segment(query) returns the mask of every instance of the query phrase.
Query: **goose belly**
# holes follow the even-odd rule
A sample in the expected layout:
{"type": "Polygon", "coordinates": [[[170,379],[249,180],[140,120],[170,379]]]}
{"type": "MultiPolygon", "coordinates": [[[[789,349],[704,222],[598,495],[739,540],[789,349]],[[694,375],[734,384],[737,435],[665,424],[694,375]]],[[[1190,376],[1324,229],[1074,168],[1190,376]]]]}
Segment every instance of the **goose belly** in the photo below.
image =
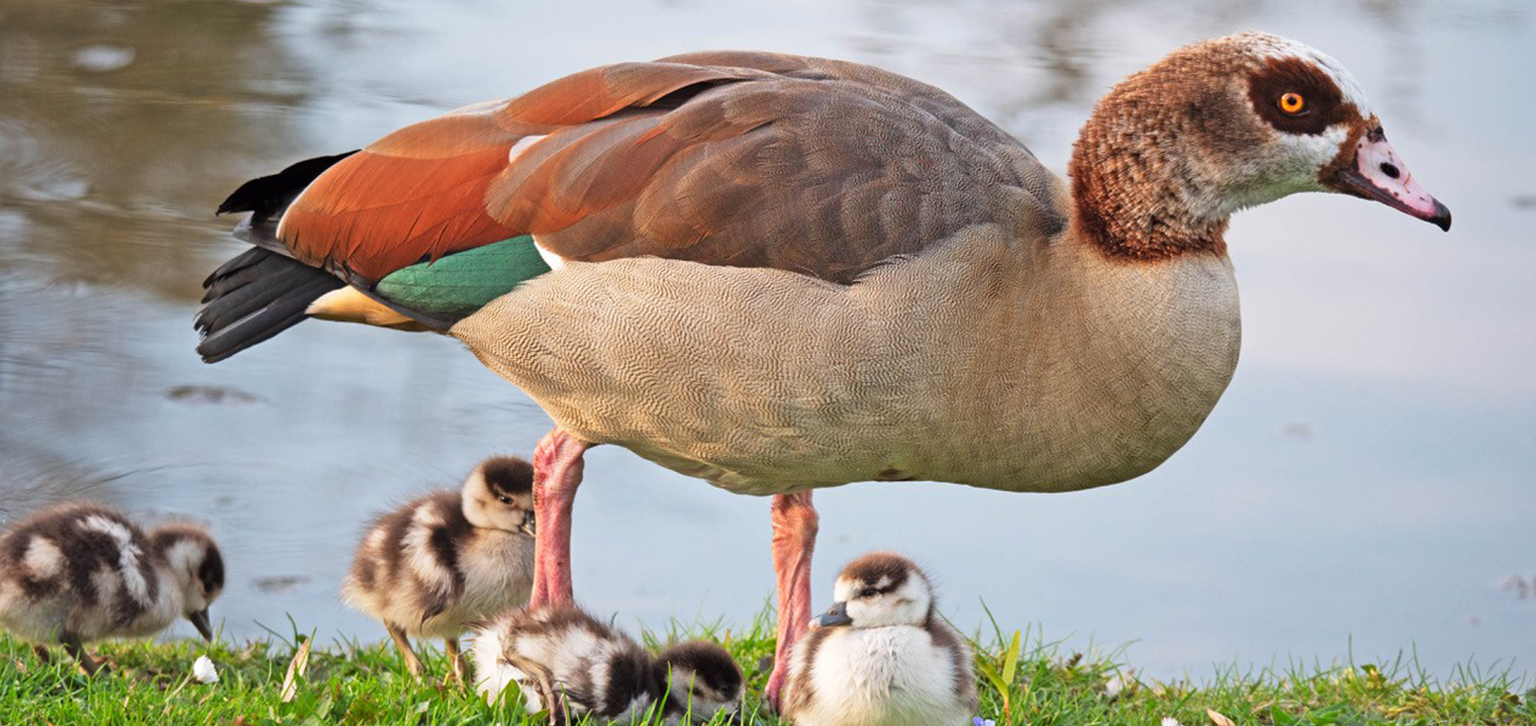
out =
{"type": "Polygon", "coordinates": [[[802,726],[957,726],[970,723],[971,715],[955,692],[955,678],[950,654],[934,647],[927,633],[916,627],[895,626],[891,627],[851,630],[828,637],[817,651],[809,673],[815,701],[795,721],[802,726]]]}
{"type": "Polygon", "coordinates": [[[662,465],[740,493],[769,494],[869,480],[935,480],[1013,491],[1067,491],[1122,481],[1152,469],[1186,442],[1214,406],[1235,368],[1239,336],[1235,282],[1227,258],[1213,255],[1147,267],[1110,263],[1082,244],[1043,244],[1023,249],[992,228],[980,228],[912,260],[878,269],[849,287],[773,270],[728,268],[646,258],[569,265],[493,302],[452,329],[486,365],[524,390],[562,427],[588,442],[620,444],[662,465]]]}

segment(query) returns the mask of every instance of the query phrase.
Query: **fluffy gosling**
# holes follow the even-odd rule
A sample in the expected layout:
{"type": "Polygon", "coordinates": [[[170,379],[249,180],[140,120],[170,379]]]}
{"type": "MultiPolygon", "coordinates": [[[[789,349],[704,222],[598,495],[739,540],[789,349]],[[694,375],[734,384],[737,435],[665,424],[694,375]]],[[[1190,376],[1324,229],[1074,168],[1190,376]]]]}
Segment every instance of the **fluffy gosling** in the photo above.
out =
{"type": "Polygon", "coordinates": [[[812,620],[812,630],[794,647],[783,704],[783,716],[797,726],[958,726],[971,724],[978,704],[968,647],[938,616],[929,579],[913,562],[892,553],[873,553],[853,561],[842,572],[834,585],[835,603],[830,610],[812,620]]]}
{"type": "Polygon", "coordinates": [[[605,625],[571,604],[553,604],[532,612],[514,611],[478,631],[472,649],[476,666],[477,690],[493,703],[508,683],[516,682],[530,712],[549,709],[552,726],[563,726],[587,716],[605,720],[627,721],[658,709],[669,725],[685,720],[701,724],[723,710],[734,713],[740,704],[743,680],[739,667],[724,649],[713,643],[695,641],[672,646],[655,658],[623,633],[605,625]]]}
{"type": "Polygon", "coordinates": [[[712,642],[697,640],[673,645],[663,650],[657,658],[657,671],[664,688],[666,700],[662,712],[668,723],[676,723],[685,717],[694,723],[706,723],[721,711],[734,714],[739,708],[743,691],[743,675],[739,666],[724,648],[712,642]]]}
{"type": "Polygon", "coordinates": [[[146,533],[119,513],[104,506],[88,503],[64,503],[38,512],[0,533],[0,625],[33,645],[40,658],[48,659],[46,644],[60,643],[87,674],[94,674],[102,663],[85,651],[84,644],[106,637],[144,637],[163,631],[179,616],[187,618],[207,641],[213,638],[208,609],[224,587],[224,564],[219,548],[205,529],[188,523],[160,525],[146,533]]]}
{"type": "Polygon", "coordinates": [[[424,670],[407,636],[443,638],[452,667],[452,677],[462,683],[465,673],[457,639],[470,623],[483,620],[526,603],[531,593],[535,533],[531,465],[517,457],[493,457],[477,465],[459,492],[441,491],[422,497],[378,518],[368,527],[341,590],[343,599],[354,608],[382,621],[401,653],[411,674],[419,678],[424,670]]]}

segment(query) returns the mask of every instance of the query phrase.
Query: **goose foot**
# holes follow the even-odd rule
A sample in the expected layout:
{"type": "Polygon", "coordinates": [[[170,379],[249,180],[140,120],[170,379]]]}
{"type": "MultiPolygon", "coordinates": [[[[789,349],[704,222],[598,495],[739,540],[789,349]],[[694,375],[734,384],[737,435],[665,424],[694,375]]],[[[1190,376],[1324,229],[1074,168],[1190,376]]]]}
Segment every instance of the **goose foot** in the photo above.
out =
{"type": "Polygon", "coordinates": [[[577,439],[563,429],[555,428],[538,443],[533,456],[534,476],[533,490],[537,532],[533,590],[527,608],[534,609],[555,602],[571,602],[573,598],[570,558],[571,517],[575,493],[581,482],[584,466],[583,454],[591,445],[577,439]]]}
{"type": "Polygon", "coordinates": [[[424,671],[423,666],[411,647],[409,640],[403,629],[392,624],[386,624],[386,628],[402,656],[408,671],[412,677],[419,681],[424,671]]]}
{"type": "Polygon", "coordinates": [[[109,664],[106,660],[94,658],[87,652],[79,639],[72,635],[65,635],[61,641],[67,653],[73,657],[76,662],[78,671],[87,676],[93,676],[109,664]]]}
{"type": "Polygon", "coordinates": [[[468,678],[467,665],[465,658],[460,650],[457,638],[445,638],[445,654],[450,664],[449,682],[462,688],[471,685],[468,678]]]}
{"type": "Polygon", "coordinates": [[[813,505],[811,491],[776,495],[770,508],[773,527],[772,549],[776,575],[778,602],[777,637],[773,670],[765,689],[765,697],[774,712],[779,711],[782,691],[787,677],[789,660],[793,645],[808,630],[811,610],[810,579],[812,557],[819,524],[819,517],[813,505]]]}

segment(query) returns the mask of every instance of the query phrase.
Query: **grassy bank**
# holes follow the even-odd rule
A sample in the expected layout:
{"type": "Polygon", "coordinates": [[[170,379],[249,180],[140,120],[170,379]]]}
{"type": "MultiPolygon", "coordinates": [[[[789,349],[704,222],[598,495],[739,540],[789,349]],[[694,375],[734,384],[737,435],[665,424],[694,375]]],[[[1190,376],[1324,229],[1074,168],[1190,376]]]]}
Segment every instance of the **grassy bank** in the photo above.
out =
{"type": "MultiPolygon", "coordinates": [[[[508,702],[494,707],[457,688],[411,680],[388,644],[314,647],[301,674],[288,678],[303,639],[278,638],[235,644],[112,642],[94,648],[117,663],[114,670],[91,679],[77,674],[60,650],[47,662],[40,661],[26,645],[0,634],[0,725],[83,724],[504,724],[543,723],[508,702]],[[218,665],[219,682],[205,685],[192,677],[194,660],[205,653],[218,665]],[[288,700],[282,699],[286,679],[292,681],[288,700]]],[[[1318,726],[1340,724],[1536,724],[1536,694],[1505,674],[1480,674],[1438,682],[1402,664],[1358,664],[1245,673],[1222,671],[1194,675],[1195,681],[1161,682],[1137,677],[1124,665],[1103,657],[1084,656],[1024,638],[1017,646],[1011,633],[992,633],[985,637],[977,658],[982,716],[998,723],[1037,726],[1105,724],[1161,724],[1169,717],[1186,726],[1232,723],[1318,726]]],[[[772,631],[763,618],[746,630],[698,629],[689,634],[719,639],[738,659],[751,680],[744,726],[778,724],[758,704],[765,675],[757,665],[772,652],[772,631]]],[[[435,674],[447,672],[440,653],[431,653],[426,662],[435,674]]]]}

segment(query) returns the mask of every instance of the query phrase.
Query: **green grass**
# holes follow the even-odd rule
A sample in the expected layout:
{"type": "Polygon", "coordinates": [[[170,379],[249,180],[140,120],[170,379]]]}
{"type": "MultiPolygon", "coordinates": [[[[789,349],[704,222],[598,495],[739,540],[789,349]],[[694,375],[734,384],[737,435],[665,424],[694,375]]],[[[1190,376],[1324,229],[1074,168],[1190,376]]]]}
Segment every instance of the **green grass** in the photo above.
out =
{"type": "MultiPolygon", "coordinates": [[[[93,648],[118,666],[91,679],[77,673],[60,649],[45,664],[25,644],[0,634],[0,725],[89,724],[497,724],[544,723],[543,716],[528,716],[508,698],[494,708],[468,692],[431,681],[415,683],[388,643],[315,648],[290,702],[279,697],[300,639],[279,637],[239,644],[108,642],[93,648]],[[207,686],[191,679],[192,662],[205,653],[218,665],[220,682],[207,686]]],[[[1507,673],[1473,673],[1468,668],[1441,682],[1406,663],[1294,666],[1250,672],[1222,668],[1194,679],[1168,682],[1136,678],[1115,653],[1085,655],[1068,651],[1037,636],[995,629],[976,644],[978,683],[982,696],[981,715],[1003,725],[1160,724],[1168,716],[1187,726],[1220,724],[1221,715],[1238,724],[1326,726],[1336,724],[1536,724],[1536,691],[1507,673]],[[1114,680],[1124,685],[1114,697],[1108,695],[1114,680]]],[[[742,724],[770,726],[779,723],[759,705],[765,674],[757,667],[773,650],[771,622],[763,615],[739,633],[719,623],[672,627],[643,636],[649,646],[682,636],[712,638],[724,644],[743,666],[751,684],[742,724]]],[[[440,653],[423,653],[429,670],[441,677],[447,667],[440,653]]]]}

